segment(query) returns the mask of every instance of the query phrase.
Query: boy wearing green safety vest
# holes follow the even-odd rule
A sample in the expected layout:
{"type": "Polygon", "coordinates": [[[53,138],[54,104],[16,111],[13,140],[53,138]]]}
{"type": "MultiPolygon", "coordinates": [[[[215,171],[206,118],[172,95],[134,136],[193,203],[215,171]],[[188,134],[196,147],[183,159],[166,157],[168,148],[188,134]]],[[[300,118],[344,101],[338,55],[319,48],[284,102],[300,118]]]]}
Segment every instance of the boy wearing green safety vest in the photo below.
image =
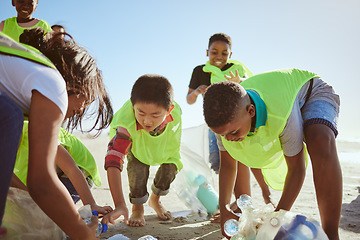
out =
{"type": "Polygon", "coordinates": [[[16,9],[17,13],[17,17],[8,18],[0,23],[0,30],[16,41],[20,42],[19,41],[19,36],[23,33],[25,29],[30,29],[39,27],[43,29],[45,34],[52,31],[51,27],[46,21],[34,18],[32,16],[36,9],[38,4],[38,0],[12,0],[12,4],[16,9]]]}
{"type": "MultiPolygon", "coordinates": [[[[240,83],[239,82],[249,77],[253,76],[253,73],[241,62],[234,60],[230,60],[231,55],[232,41],[229,35],[222,33],[216,33],[210,37],[206,54],[209,58],[206,64],[200,65],[194,68],[189,85],[189,89],[187,95],[187,101],[190,105],[195,103],[199,94],[204,94],[206,90],[211,84],[228,80],[240,83]]],[[[209,161],[213,170],[218,174],[220,165],[220,160],[219,151],[216,138],[214,133],[210,128],[208,133],[209,143],[209,161]]],[[[270,190],[264,181],[261,173],[258,169],[252,168],[251,170],[260,186],[265,203],[271,203],[270,190]]],[[[215,214],[214,218],[211,219],[212,222],[219,222],[218,214],[215,214]]],[[[236,191],[234,192],[236,199],[240,196],[236,191]]],[[[232,204],[232,208],[237,208],[236,203],[232,204]]]]}
{"type": "MultiPolygon", "coordinates": [[[[104,215],[112,210],[111,207],[107,206],[102,207],[97,205],[88,186],[92,187],[93,183],[97,186],[101,186],[101,178],[94,158],[90,152],[79,139],[62,128],[61,127],[58,139],[59,143],[58,150],[58,154],[56,157],[57,172],[60,179],[69,192],[75,204],[81,199],[83,205],[90,204],[92,210],[96,210],[100,214],[104,215]]],[[[29,148],[28,135],[28,121],[25,120],[17,154],[14,169],[14,173],[21,183],[15,178],[12,179],[12,184],[16,184],[16,187],[26,190],[28,169],[29,148]]]]}
{"type": "Polygon", "coordinates": [[[109,142],[107,154],[105,158],[105,168],[107,172],[109,184],[115,207],[114,211],[104,216],[103,223],[114,223],[114,220],[123,215],[126,223],[130,226],[136,227],[145,225],[144,212],[143,204],[148,200],[147,184],[150,166],[155,166],[160,165],[155,177],[152,187],[152,193],[149,200],[149,206],[153,208],[161,220],[169,220],[171,216],[170,212],[166,211],[160,201],[160,196],[164,196],[169,192],[169,188],[178,171],[182,169],[182,164],[180,160],[180,144],[182,127],[181,122],[181,110],[178,104],[173,101],[173,90],[171,85],[166,78],[158,75],[142,75],[135,83],[132,88],[131,97],[114,116],[111,124],[110,133],[111,141],[109,142]],[[125,156],[127,156],[127,170],[130,192],[129,197],[132,204],[132,213],[128,221],[128,210],[126,206],[122,190],[121,181],[121,173],[123,166],[125,156]]]}
{"type": "MultiPolygon", "coordinates": [[[[338,229],[341,211],[342,197],[342,178],[341,169],[337,154],[335,140],[337,133],[337,120],[340,102],[339,97],[333,90],[331,86],[326,83],[316,74],[308,71],[296,69],[283,69],[254,75],[240,84],[229,81],[215,84],[208,88],[204,98],[204,114],[206,123],[217,135],[220,145],[221,166],[219,176],[219,187],[220,191],[219,204],[222,226],[230,218],[238,218],[226,206],[230,200],[235,178],[236,170],[244,176],[249,176],[249,167],[261,169],[267,184],[274,189],[283,191],[276,209],[290,210],[303,184],[307,162],[308,152],[310,156],[313,169],[315,189],[323,228],[329,239],[338,239],[338,229]]],[[[241,185],[237,185],[238,190],[243,194],[249,194],[250,185],[248,177],[244,177],[241,185]]]]}

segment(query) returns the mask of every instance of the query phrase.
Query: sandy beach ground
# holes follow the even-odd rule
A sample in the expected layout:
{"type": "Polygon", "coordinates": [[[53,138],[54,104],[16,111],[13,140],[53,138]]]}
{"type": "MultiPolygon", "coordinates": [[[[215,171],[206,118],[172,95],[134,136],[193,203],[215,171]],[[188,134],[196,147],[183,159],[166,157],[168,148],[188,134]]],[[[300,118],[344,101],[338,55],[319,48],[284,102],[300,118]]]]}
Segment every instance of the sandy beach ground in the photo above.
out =
{"type": "MultiPolygon", "coordinates": [[[[121,234],[131,239],[137,239],[142,236],[147,235],[151,235],[159,239],[226,239],[222,237],[219,224],[211,223],[208,216],[204,213],[200,215],[190,210],[178,197],[174,189],[171,189],[169,194],[161,198],[163,204],[167,210],[171,211],[173,219],[169,221],[160,221],[157,217],[155,211],[145,203],[145,214],[146,226],[142,227],[130,227],[125,224],[122,217],[118,219],[114,225],[110,225],[108,232],[101,235],[101,239],[107,239],[117,234],[121,234]]],[[[337,146],[343,174],[343,196],[342,215],[339,230],[341,239],[360,239],[360,143],[346,142],[338,142],[337,146]]],[[[77,135],[93,154],[98,164],[102,180],[102,187],[93,187],[92,192],[96,200],[99,205],[109,205],[113,207],[113,203],[106,176],[106,173],[103,167],[108,139],[107,134],[104,134],[95,139],[90,139],[83,135],[77,135]]],[[[303,187],[291,211],[320,221],[313,184],[311,166],[309,165],[303,187]]],[[[252,175],[252,195],[255,207],[263,204],[260,188],[257,184],[254,177],[252,175]]],[[[126,169],[122,174],[123,180],[124,195],[126,199],[130,215],[131,213],[131,205],[127,198],[129,191],[127,181],[126,169]]],[[[156,167],[152,167],[148,185],[149,192],[154,175],[156,171],[156,167]]],[[[280,199],[281,192],[272,190],[272,198],[276,202],[280,199]]],[[[218,186],[214,186],[216,190],[218,186]]]]}

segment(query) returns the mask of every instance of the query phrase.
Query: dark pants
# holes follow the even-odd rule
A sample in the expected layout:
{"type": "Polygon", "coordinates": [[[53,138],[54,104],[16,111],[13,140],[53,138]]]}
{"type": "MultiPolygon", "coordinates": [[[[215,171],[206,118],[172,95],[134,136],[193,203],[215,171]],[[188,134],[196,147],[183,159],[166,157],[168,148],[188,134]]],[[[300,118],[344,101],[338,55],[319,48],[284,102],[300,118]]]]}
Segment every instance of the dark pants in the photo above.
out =
{"type": "Polygon", "coordinates": [[[7,195],[9,188],[15,162],[20,139],[22,133],[23,123],[24,119],[22,110],[8,98],[0,93],[0,225],[1,225],[5,207],[7,195]]]}
{"type": "MultiPolygon", "coordinates": [[[[139,205],[144,204],[147,200],[149,196],[147,189],[147,184],[149,173],[150,166],[139,161],[130,151],[127,157],[127,171],[129,183],[130,192],[129,197],[131,203],[139,205]]],[[[159,168],[155,176],[153,184],[151,188],[154,194],[160,196],[166,195],[169,191],[170,185],[173,181],[178,171],[176,165],[171,163],[163,163],[159,168]]]]}

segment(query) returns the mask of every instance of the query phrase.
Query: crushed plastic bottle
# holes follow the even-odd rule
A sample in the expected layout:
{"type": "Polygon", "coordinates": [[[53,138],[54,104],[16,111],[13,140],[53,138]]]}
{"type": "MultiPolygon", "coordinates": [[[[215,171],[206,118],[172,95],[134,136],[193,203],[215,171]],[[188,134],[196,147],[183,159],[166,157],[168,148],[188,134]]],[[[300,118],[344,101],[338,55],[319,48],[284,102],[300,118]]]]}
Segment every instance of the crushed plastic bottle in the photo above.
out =
{"type": "Polygon", "coordinates": [[[156,240],[158,239],[150,235],[145,235],[147,236],[143,236],[138,239],[139,240],[156,240]]]}
{"type": "Polygon", "coordinates": [[[231,219],[227,220],[224,224],[224,231],[226,235],[231,237],[238,233],[238,226],[239,222],[237,220],[233,219],[231,219]]]}
{"type": "Polygon", "coordinates": [[[252,212],[254,209],[254,207],[252,203],[252,199],[249,195],[245,194],[242,194],[237,200],[237,205],[241,210],[243,214],[246,213],[252,212]]]}

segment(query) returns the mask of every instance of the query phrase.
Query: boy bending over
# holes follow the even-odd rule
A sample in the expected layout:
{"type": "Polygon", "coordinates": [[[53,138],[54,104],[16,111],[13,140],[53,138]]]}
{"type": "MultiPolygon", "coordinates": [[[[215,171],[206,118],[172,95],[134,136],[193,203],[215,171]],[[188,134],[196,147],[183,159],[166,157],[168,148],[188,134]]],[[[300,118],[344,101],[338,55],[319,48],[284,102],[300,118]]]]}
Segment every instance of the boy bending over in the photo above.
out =
{"type": "MultiPolygon", "coordinates": [[[[316,74],[308,71],[296,69],[284,69],[255,75],[240,84],[228,81],[214,84],[209,87],[204,98],[204,114],[206,123],[216,134],[221,135],[221,141],[224,146],[220,148],[221,162],[219,177],[219,187],[220,191],[219,204],[222,225],[230,218],[237,218],[232,211],[228,208],[237,170],[243,176],[249,176],[249,167],[261,169],[267,184],[277,190],[283,190],[282,195],[276,209],[290,210],[301,189],[305,177],[307,150],[311,159],[318,206],[320,213],[322,226],[329,239],[339,239],[338,232],[342,200],[342,175],[336,149],[335,138],[337,134],[337,119],[339,111],[339,96],[335,94],[331,86],[327,84],[316,74]],[[238,160],[242,164],[235,164],[238,160]],[[306,144],[306,149],[303,144],[304,140],[306,144]]],[[[248,194],[249,184],[249,179],[244,177],[242,183],[237,186],[240,193],[248,194]]]]}
{"type": "Polygon", "coordinates": [[[109,184],[115,207],[115,210],[104,217],[103,222],[107,222],[114,223],[114,220],[123,215],[126,223],[131,226],[144,226],[145,224],[143,204],[148,200],[147,184],[150,166],[160,165],[155,177],[152,187],[152,193],[149,200],[149,205],[154,209],[161,220],[169,220],[171,216],[170,212],[166,211],[160,201],[160,196],[166,195],[169,191],[170,184],[174,180],[177,173],[182,167],[180,159],[181,121],[181,110],[178,104],[173,101],[173,90],[171,85],[167,79],[158,75],[144,75],[137,80],[132,88],[131,97],[114,116],[111,124],[110,135],[112,138],[108,146],[108,152],[105,158],[105,168],[107,172],[109,184]],[[132,204],[132,213],[128,222],[128,210],[124,200],[121,182],[121,173],[123,166],[125,156],[127,156],[127,169],[130,192],[129,197],[132,204]]]}

